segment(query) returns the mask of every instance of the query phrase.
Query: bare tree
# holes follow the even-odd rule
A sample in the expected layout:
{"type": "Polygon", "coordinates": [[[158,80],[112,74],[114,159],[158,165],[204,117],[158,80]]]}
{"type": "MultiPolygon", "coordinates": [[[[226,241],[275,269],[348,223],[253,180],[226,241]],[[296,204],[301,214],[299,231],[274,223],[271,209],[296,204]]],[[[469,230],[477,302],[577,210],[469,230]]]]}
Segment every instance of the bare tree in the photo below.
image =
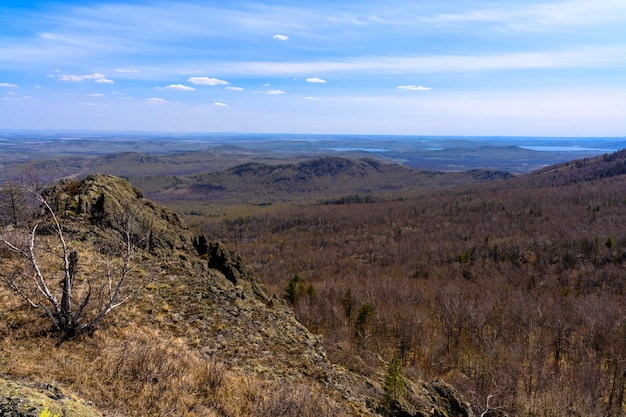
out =
{"type": "Polygon", "coordinates": [[[0,217],[4,224],[17,224],[21,221],[25,220],[26,216],[27,202],[24,188],[17,183],[11,180],[6,180],[0,189],[0,217]]]}
{"type": "Polygon", "coordinates": [[[500,405],[499,406],[495,406],[491,404],[491,400],[495,397],[495,394],[489,394],[486,398],[485,410],[481,412],[479,416],[482,417],[494,416],[507,415],[504,411],[505,407],[500,405]]]}
{"type": "Polygon", "coordinates": [[[51,321],[53,328],[68,337],[91,330],[100,323],[105,316],[128,299],[129,295],[121,296],[131,269],[131,260],[135,247],[130,213],[119,217],[117,221],[124,243],[118,256],[117,267],[113,267],[111,262],[105,262],[100,274],[77,281],[79,251],[72,249],[69,245],[58,217],[48,200],[40,194],[36,194],[45,215],[40,217],[22,233],[18,229],[6,228],[0,232],[0,241],[8,251],[7,259],[12,254],[27,262],[6,262],[0,274],[0,280],[32,307],[44,311],[51,321]],[[50,266],[51,259],[61,259],[61,278],[59,282],[57,274],[44,266],[50,266]]]}

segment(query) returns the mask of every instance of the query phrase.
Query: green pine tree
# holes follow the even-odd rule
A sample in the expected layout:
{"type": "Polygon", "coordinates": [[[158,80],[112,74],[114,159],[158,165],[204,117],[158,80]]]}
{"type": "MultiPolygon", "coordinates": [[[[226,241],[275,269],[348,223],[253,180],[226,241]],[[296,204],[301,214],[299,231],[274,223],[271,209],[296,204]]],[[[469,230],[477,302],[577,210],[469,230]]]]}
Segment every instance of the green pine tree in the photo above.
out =
{"type": "Polygon", "coordinates": [[[406,397],[406,387],[403,375],[403,371],[401,362],[399,358],[394,357],[389,362],[387,366],[387,370],[383,384],[384,396],[384,405],[389,415],[397,415],[401,401],[406,397]]]}

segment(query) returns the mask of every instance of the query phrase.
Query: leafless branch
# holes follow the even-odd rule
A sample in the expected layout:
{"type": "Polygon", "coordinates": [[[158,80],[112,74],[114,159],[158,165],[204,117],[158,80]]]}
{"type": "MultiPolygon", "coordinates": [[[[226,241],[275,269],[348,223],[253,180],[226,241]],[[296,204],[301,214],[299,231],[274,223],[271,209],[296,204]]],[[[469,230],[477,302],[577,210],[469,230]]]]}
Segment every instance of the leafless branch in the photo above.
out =
{"type": "Polygon", "coordinates": [[[96,285],[96,299],[94,300],[94,284],[99,278],[85,280],[81,290],[74,287],[78,269],[78,252],[70,248],[57,214],[47,199],[38,193],[36,197],[51,223],[51,229],[57,242],[57,249],[46,240],[39,237],[39,229],[42,221],[36,222],[28,231],[28,237],[22,245],[6,233],[0,234],[0,241],[7,249],[26,261],[27,267],[32,270],[32,274],[27,274],[18,269],[10,273],[6,272],[0,275],[0,281],[17,294],[31,307],[44,310],[51,321],[54,328],[63,332],[68,336],[90,330],[99,324],[105,316],[128,300],[130,295],[122,296],[128,278],[132,270],[132,259],[135,247],[133,241],[133,227],[136,223],[132,211],[127,211],[119,222],[119,227],[124,243],[122,248],[121,264],[116,272],[108,259],[105,263],[105,269],[100,278],[102,285],[96,285]],[[60,302],[50,285],[54,278],[44,274],[39,253],[51,254],[62,259],[62,269],[63,278],[58,285],[61,293],[60,302]],[[73,296],[81,298],[80,302],[74,303],[73,296]]]}

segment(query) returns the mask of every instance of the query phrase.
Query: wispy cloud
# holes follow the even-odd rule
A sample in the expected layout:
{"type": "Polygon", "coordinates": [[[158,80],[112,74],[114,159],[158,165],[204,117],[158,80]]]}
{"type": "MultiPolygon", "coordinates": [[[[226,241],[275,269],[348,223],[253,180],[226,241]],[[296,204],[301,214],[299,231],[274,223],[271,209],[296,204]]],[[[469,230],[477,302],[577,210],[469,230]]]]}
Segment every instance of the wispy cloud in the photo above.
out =
{"type": "Polygon", "coordinates": [[[211,86],[223,85],[227,85],[230,83],[229,82],[219,79],[215,78],[203,77],[191,77],[188,79],[188,83],[189,82],[196,85],[211,86]]]}
{"type": "Polygon", "coordinates": [[[437,72],[454,73],[488,71],[543,69],[562,69],[620,67],[626,64],[626,44],[602,47],[585,47],[561,51],[541,52],[488,53],[467,55],[395,56],[397,57],[379,56],[353,57],[335,61],[321,60],[307,62],[299,61],[288,62],[277,61],[224,62],[213,65],[213,69],[218,72],[228,72],[232,75],[296,76],[314,72],[337,73],[364,73],[376,75],[404,73],[402,74],[419,74],[437,72]]]}
{"type": "Polygon", "coordinates": [[[314,77],[312,78],[307,78],[305,81],[309,83],[322,83],[320,84],[326,83],[326,80],[320,78],[314,77]]]}
{"type": "Polygon", "coordinates": [[[7,83],[0,83],[0,87],[5,88],[17,88],[19,87],[15,84],[7,83]]]}
{"type": "Polygon", "coordinates": [[[85,95],[88,97],[102,97],[105,95],[101,93],[90,93],[85,95]]]}
{"type": "Polygon", "coordinates": [[[287,94],[283,91],[278,89],[274,90],[270,90],[265,94],[272,95],[282,95],[287,94]]]}
{"type": "Polygon", "coordinates": [[[182,84],[172,84],[167,86],[166,85],[165,89],[183,91],[195,91],[196,89],[192,87],[186,86],[182,84]]]}
{"type": "Polygon", "coordinates": [[[167,103],[167,100],[166,100],[162,98],[147,98],[149,99],[145,99],[145,101],[151,104],[162,104],[167,103]]]}
{"type": "Polygon", "coordinates": [[[277,34],[273,36],[273,40],[274,39],[282,41],[286,41],[290,39],[288,36],[280,34],[277,34]]]}
{"type": "Polygon", "coordinates": [[[398,89],[414,91],[427,91],[431,90],[431,87],[427,87],[415,85],[402,85],[397,87],[398,89]]]}
{"type": "Polygon", "coordinates": [[[560,0],[562,1],[544,2],[534,4],[507,2],[498,7],[482,7],[472,8],[456,13],[444,13],[421,17],[419,20],[424,23],[441,24],[455,24],[459,25],[470,23],[490,24],[496,28],[519,31],[553,31],[563,27],[602,25],[603,24],[622,20],[626,11],[626,3],[621,0],[606,0],[602,2],[591,2],[584,0],[560,0]]]}
{"type": "Polygon", "coordinates": [[[139,71],[135,69],[128,69],[118,68],[114,70],[119,73],[128,74],[139,73],[139,71]]]}
{"type": "Polygon", "coordinates": [[[244,88],[240,87],[229,86],[224,88],[228,89],[226,90],[235,91],[244,91],[244,88]]]}
{"type": "Polygon", "coordinates": [[[218,107],[228,107],[228,105],[224,103],[220,102],[217,102],[213,103],[213,106],[218,107]]]}
{"type": "Polygon", "coordinates": [[[106,78],[103,74],[99,73],[93,73],[95,74],[81,75],[65,74],[59,75],[59,79],[63,81],[72,82],[94,81],[96,83],[114,83],[114,81],[106,78]]]}

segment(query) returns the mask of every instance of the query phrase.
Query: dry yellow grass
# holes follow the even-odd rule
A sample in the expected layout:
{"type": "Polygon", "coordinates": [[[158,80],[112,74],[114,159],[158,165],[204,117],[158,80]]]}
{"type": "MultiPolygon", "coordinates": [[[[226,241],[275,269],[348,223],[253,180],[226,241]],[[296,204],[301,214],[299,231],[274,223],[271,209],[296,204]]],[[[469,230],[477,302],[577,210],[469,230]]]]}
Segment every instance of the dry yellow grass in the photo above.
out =
{"type": "MultiPolygon", "coordinates": [[[[52,384],[83,399],[107,415],[120,416],[268,416],[304,416],[345,415],[349,413],[317,388],[295,383],[286,384],[258,378],[248,373],[231,371],[225,363],[202,352],[193,337],[182,337],[171,319],[171,304],[178,301],[153,294],[157,288],[174,297],[185,291],[181,282],[172,283],[168,277],[154,278],[159,276],[154,264],[143,264],[133,278],[133,284],[142,291],[135,294],[133,300],[114,312],[95,332],[64,341],[56,334],[50,332],[51,326],[47,317],[40,311],[29,307],[13,292],[0,284],[0,374],[12,379],[37,384],[52,384]]],[[[90,255],[88,245],[81,244],[81,273],[86,274],[98,274],[98,257],[90,255]]],[[[44,273],[54,282],[55,264],[46,258],[44,273]]],[[[3,261],[5,269],[12,260],[5,254],[3,261]]]]}
{"type": "Polygon", "coordinates": [[[60,343],[57,338],[40,332],[40,323],[32,318],[32,312],[18,309],[11,320],[3,320],[0,343],[0,371],[10,378],[35,383],[53,384],[94,404],[95,408],[109,415],[140,416],[153,415],[200,416],[317,416],[345,414],[337,404],[314,389],[304,385],[288,384],[261,380],[253,376],[231,372],[224,364],[189,348],[183,339],[171,337],[158,331],[137,327],[118,328],[112,326],[90,335],[60,343]]]}
{"type": "MultiPolygon", "coordinates": [[[[61,241],[57,228],[48,228],[45,219],[36,219],[41,225],[35,240],[39,268],[29,262],[29,256],[9,245],[0,248],[0,276],[4,279],[0,288],[0,376],[29,385],[50,384],[91,403],[108,416],[174,415],[179,416],[297,416],[354,415],[352,403],[363,404],[357,395],[346,398],[346,389],[336,388],[331,364],[327,360],[320,339],[308,332],[279,300],[270,298],[249,269],[237,256],[218,244],[211,262],[197,256],[192,243],[194,238],[175,213],[141,198],[141,193],[121,179],[108,176],[92,176],[79,183],[65,181],[47,192],[52,207],[59,212],[66,244],[61,241]],[[116,284],[115,276],[119,274],[120,242],[132,242],[130,269],[119,299],[131,298],[111,312],[95,329],[74,333],[52,330],[56,316],[77,310],[84,313],[81,317],[98,315],[116,284]],[[66,310],[57,311],[55,298],[69,300],[64,289],[68,267],[62,254],[76,254],[71,282],[73,297],[66,310]],[[56,308],[50,315],[43,309],[31,308],[10,286],[33,299],[32,305],[48,302],[56,308]],[[85,309],[79,306],[89,293],[89,303],[85,309]],[[30,278],[35,270],[38,288],[30,278]],[[19,276],[18,287],[10,280],[19,276]],[[42,279],[51,290],[44,289],[42,279]]],[[[24,238],[28,231],[15,226],[2,231],[13,233],[11,240],[24,238]]]]}

